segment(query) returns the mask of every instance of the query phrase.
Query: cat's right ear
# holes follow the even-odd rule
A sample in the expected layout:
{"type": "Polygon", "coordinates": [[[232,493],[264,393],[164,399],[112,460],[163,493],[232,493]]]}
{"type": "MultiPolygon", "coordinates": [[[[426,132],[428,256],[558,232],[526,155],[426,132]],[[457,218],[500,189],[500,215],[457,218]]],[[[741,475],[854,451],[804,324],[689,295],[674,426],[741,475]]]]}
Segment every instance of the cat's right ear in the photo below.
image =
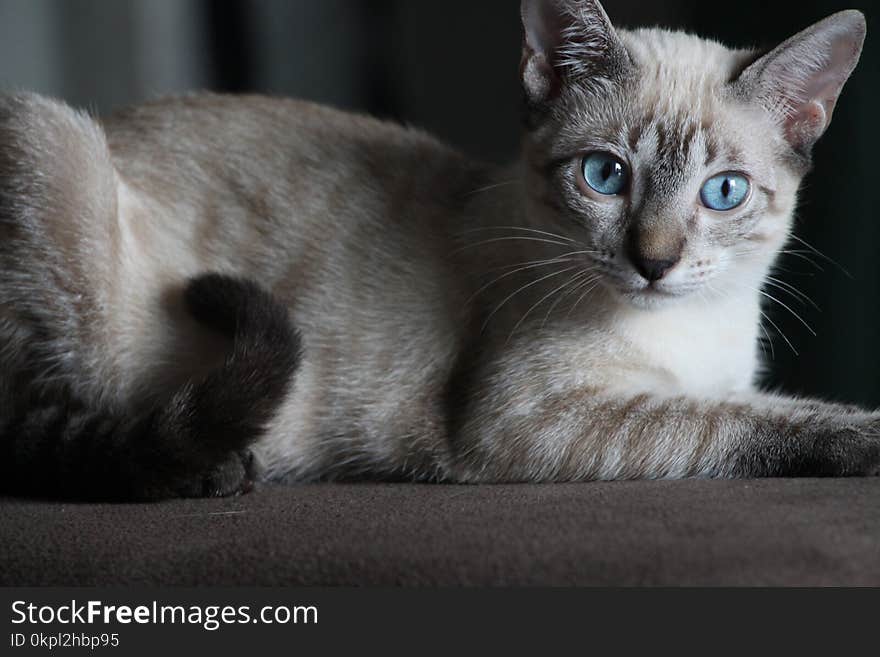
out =
{"type": "Polygon", "coordinates": [[[521,73],[524,89],[530,104],[541,104],[555,97],[566,82],[596,76],[611,77],[629,57],[601,4],[596,0],[522,0],[521,11],[524,33],[521,73]]]}

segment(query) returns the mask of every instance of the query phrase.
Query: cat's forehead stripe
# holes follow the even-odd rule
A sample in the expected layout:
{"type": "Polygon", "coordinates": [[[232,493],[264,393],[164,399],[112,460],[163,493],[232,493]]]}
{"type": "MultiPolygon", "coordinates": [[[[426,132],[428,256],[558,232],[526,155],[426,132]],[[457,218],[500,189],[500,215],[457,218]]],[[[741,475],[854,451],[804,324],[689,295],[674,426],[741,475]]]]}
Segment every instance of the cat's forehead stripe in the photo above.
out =
{"type": "Polygon", "coordinates": [[[702,168],[710,168],[718,162],[733,169],[747,168],[747,159],[741,146],[719,136],[719,130],[708,117],[699,118],[681,115],[673,119],[654,118],[652,113],[652,122],[637,120],[629,127],[626,142],[631,153],[636,153],[651,162],[651,168],[660,169],[667,175],[672,176],[698,162],[697,158],[702,158],[702,168]],[[646,151],[649,144],[653,145],[653,149],[646,151]]]}
{"type": "Polygon", "coordinates": [[[701,131],[698,123],[685,117],[679,119],[671,121],[660,118],[645,128],[639,123],[634,124],[636,129],[630,131],[639,133],[638,149],[634,153],[649,178],[653,193],[672,194],[686,181],[696,143],[703,141],[700,137],[701,131]]]}
{"type": "Polygon", "coordinates": [[[644,133],[645,125],[639,121],[630,126],[628,135],[626,141],[628,147],[630,151],[635,151],[641,138],[644,133]]]}
{"type": "Polygon", "coordinates": [[[711,132],[705,131],[704,145],[705,149],[705,155],[704,166],[707,168],[717,160],[720,148],[719,143],[711,132]]]}

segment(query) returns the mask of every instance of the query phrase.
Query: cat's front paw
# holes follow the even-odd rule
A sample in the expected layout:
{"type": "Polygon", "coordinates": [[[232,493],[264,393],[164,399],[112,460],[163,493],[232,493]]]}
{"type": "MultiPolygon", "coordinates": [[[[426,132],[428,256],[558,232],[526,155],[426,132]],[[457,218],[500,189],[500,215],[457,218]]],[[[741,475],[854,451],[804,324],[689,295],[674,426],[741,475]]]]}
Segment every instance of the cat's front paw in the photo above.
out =
{"type": "Polygon", "coordinates": [[[880,413],[873,413],[861,429],[862,434],[871,446],[868,450],[869,454],[865,465],[866,469],[865,476],[880,476],[880,413]]]}
{"type": "Polygon", "coordinates": [[[834,407],[829,406],[805,408],[781,420],[777,419],[766,425],[744,443],[733,469],[734,476],[753,477],[859,477],[880,475],[880,414],[842,406],[834,407]]]}
{"type": "Polygon", "coordinates": [[[857,412],[830,418],[824,422],[819,422],[807,431],[809,438],[806,442],[802,459],[793,461],[796,468],[799,464],[819,476],[880,476],[880,413],[857,412]]]}

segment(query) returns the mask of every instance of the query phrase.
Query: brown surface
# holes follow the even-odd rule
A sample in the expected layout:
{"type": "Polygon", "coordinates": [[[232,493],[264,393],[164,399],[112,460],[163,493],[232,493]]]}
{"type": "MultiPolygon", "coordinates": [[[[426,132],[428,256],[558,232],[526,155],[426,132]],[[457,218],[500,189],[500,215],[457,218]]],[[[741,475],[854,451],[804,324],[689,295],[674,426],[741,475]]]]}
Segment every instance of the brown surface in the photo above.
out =
{"type": "Polygon", "coordinates": [[[142,584],[189,585],[729,585],[880,585],[880,479],[842,480],[803,480],[628,482],[570,485],[469,487],[389,484],[321,485],[263,488],[245,497],[221,500],[186,500],[153,505],[77,505],[0,499],[0,585],[119,585],[142,584]]]}

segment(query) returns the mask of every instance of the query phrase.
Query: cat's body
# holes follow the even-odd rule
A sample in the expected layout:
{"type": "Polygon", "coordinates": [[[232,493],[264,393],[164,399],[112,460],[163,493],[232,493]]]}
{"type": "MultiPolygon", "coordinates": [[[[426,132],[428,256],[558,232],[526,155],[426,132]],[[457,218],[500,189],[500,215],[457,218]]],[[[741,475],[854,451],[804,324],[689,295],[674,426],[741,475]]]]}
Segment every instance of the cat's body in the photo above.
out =
{"type": "Polygon", "coordinates": [[[806,67],[822,74],[822,117],[803,98],[780,114],[763,76],[787,55],[762,59],[681,34],[660,31],[614,32],[596,2],[524,2],[526,44],[523,68],[530,124],[521,162],[500,171],[472,161],[416,131],[294,101],[204,95],[160,102],[119,113],[99,125],[64,105],[31,95],[0,100],[0,293],[2,438],[7,446],[4,477],[13,489],[52,489],[63,494],[101,495],[101,478],[119,467],[139,481],[106,494],[133,497],[234,492],[250,474],[237,455],[252,446],[268,479],[295,480],[364,476],[456,481],[543,481],[605,478],[874,473],[880,465],[880,416],[859,409],[764,395],[754,390],[760,362],[761,285],[789,232],[797,187],[843,83],[855,64],[865,28],[860,14],[841,14],[805,40],[827,44],[831,55],[806,67]],[[749,173],[750,197],[726,220],[694,205],[703,181],[726,170],[749,173]],[[585,187],[586,155],[610,150],[632,172],[626,191],[607,196],[585,187]],[[89,447],[88,431],[64,426],[62,410],[41,421],[33,412],[60,399],[111,417],[100,447],[89,447]],[[64,456],[50,441],[30,452],[20,436],[58,434],[59,444],[76,444],[83,472],[56,462],[64,456]],[[246,417],[251,402],[258,408],[245,429],[225,432],[217,408],[246,417]],[[202,447],[223,432],[217,449],[190,448],[172,438],[178,424],[202,447]],[[245,293],[261,300],[230,323],[227,316],[245,293]],[[143,419],[135,431],[113,431],[127,414],[143,419]],[[278,306],[285,308],[297,333],[279,326],[278,306]],[[150,431],[168,436],[161,450],[151,446],[150,431]],[[221,272],[237,279],[198,279],[205,272],[221,272]],[[272,293],[273,303],[243,278],[272,293]]]}

